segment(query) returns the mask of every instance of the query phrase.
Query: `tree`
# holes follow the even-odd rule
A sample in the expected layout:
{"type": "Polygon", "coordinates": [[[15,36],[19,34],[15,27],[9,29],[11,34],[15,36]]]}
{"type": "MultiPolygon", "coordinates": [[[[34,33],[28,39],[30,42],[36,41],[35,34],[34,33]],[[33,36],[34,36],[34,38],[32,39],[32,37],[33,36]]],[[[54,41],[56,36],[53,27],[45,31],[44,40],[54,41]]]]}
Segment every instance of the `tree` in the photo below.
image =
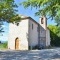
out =
{"type": "Polygon", "coordinates": [[[2,37],[2,32],[4,32],[3,29],[2,24],[3,26],[3,22],[1,20],[0,25],[0,34],[2,37]]]}
{"type": "Polygon", "coordinates": [[[17,12],[16,8],[18,7],[14,2],[14,0],[0,0],[0,21],[4,21],[11,22],[15,21],[16,19],[19,20],[18,15],[17,13],[16,15],[16,10],[17,12]]]}
{"type": "Polygon", "coordinates": [[[16,8],[19,7],[15,4],[14,0],[0,0],[0,32],[2,32],[3,29],[1,25],[3,25],[1,23],[5,22],[5,21],[7,22],[11,22],[12,24],[13,21],[18,22],[20,20],[20,16],[15,12],[17,12],[16,8]]]}
{"type": "Polygon", "coordinates": [[[60,26],[58,26],[58,34],[57,34],[59,38],[60,36],[60,26]]]}
{"type": "Polygon", "coordinates": [[[2,23],[3,25],[2,21],[0,24],[0,33],[4,31],[3,30],[2,23]]]}
{"type": "Polygon", "coordinates": [[[29,7],[29,6],[33,8],[33,7],[37,9],[39,9],[36,13],[36,15],[38,15],[42,16],[43,15],[49,18],[51,18],[55,20],[56,20],[56,21],[58,24],[59,26],[60,22],[60,0],[27,0],[23,2],[22,1],[22,5],[26,8],[29,7]]]}
{"type": "Polygon", "coordinates": [[[50,30],[51,43],[52,46],[60,46],[60,37],[59,32],[60,34],[59,27],[53,25],[49,25],[48,27],[50,30]]]}

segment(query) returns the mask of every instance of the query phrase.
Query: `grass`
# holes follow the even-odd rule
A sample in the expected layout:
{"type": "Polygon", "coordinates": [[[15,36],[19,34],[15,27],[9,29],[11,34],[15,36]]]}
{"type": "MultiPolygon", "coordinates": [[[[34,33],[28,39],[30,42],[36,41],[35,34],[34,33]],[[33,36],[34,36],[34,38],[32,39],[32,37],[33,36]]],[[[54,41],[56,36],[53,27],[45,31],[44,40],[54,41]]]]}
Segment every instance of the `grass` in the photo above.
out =
{"type": "Polygon", "coordinates": [[[0,43],[0,50],[7,49],[7,42],[3,43],[0,43]]]}

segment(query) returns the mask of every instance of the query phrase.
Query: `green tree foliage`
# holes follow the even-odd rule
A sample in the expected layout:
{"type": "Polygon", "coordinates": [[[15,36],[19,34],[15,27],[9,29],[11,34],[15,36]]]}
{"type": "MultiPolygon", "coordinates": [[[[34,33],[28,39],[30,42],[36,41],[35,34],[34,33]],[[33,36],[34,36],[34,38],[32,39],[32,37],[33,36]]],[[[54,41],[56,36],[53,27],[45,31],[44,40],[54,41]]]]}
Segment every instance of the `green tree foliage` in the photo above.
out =
{"type": "Polygon", "coordinates": [[[19,14],[16,14],[16,10],[17,12],[16,8],[18,7],[14,2],[14,0],[0,0],[0,21],[3,21],[12,22],[16,20],[19,20],[21,18],[17,15],[19,14]]]}
{"type": "Polygon", "coordinates": [[[2,24],[4,23],[0,22],[0,33],[4,32],[3,29],[2,24]]]}
{"type": "Polygon", "coordinates": [[[59,27],[53,25],[49,25],[48,27],[50,30],[51,43],[52,46],[60,46],[60,32],[59,27]]]}
{"type": "Polygon", "coordinates": [[[60,0],[25,0],[25,1],[21,3],[24,7],[24,8],[28,8],[29,7],[38,9],[38,10],[35,14],[38,16],[43,16],[43,15],[47,17],[48,18],[52,19],[53,21],[54,19],[57,24],[57,26],[53,26],[51,25],[49,26],[51,39],[51,44],[55,46],[60,46],[60,0]]]}
{"type": "Polygon", "coordinates": [[[2,25],[1,23],[6,21],[7,22],[14,22],[12,21],[18,22],[20,19],[19,15],[15,12],[17,12],[16,8],[18,7],[14,1],[15,0],[0,0],[0,32],[1,32],[3,28],[2,28],[1,24],[2,25]]]}
{"type": "Polygon", "coordinates": [[[33,7],[39,9],[36,13],[36,15],[41,15],[39,16],[45,15],[47,17],[48,15],[48,18],[53,18],[51,19],[57,20],[55,21],[59,24],[58,25],[60,24],[59,20],[60,22],[60,0],[27,0],[23,2],[22,1],[22,5],[26,8],[29,7],[29,6],[33,8],[33,7]]]}

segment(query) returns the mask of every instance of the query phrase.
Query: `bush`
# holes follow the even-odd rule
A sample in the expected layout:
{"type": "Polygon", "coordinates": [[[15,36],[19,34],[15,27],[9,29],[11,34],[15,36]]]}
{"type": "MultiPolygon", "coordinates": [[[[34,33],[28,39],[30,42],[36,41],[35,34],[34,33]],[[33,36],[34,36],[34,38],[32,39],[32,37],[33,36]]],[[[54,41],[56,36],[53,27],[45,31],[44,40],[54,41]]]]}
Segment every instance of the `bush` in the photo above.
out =
{"type": "Polygon", "coordinates": [[[38,49],[39,48],[37,44],[36,46],[33,47],[33,49],[38,49]]]}
{"type": "Polygon", "coordinates": [[[6,48],[7,48],[7,42],[5,43],[3,43],[3,47],[6,48]]]}
{"type": "Polygon", "coordinates": [[[0,43],[0,49],[7,49],[7,42],[3,43],[0,43]]]}

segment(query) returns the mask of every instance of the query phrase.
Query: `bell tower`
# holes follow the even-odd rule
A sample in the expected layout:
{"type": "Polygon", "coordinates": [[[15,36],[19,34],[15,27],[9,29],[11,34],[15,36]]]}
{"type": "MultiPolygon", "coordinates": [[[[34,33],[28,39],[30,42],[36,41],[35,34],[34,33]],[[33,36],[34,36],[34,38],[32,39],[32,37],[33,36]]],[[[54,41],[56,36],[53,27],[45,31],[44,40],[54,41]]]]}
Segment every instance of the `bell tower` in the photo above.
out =
{"type": "Polygon", "coordinates": [[[46,45],[46,37],[47,25],[47,20],[45,16],[42,16],[40,19],[40,46],[45,47],[46,45]]]}

